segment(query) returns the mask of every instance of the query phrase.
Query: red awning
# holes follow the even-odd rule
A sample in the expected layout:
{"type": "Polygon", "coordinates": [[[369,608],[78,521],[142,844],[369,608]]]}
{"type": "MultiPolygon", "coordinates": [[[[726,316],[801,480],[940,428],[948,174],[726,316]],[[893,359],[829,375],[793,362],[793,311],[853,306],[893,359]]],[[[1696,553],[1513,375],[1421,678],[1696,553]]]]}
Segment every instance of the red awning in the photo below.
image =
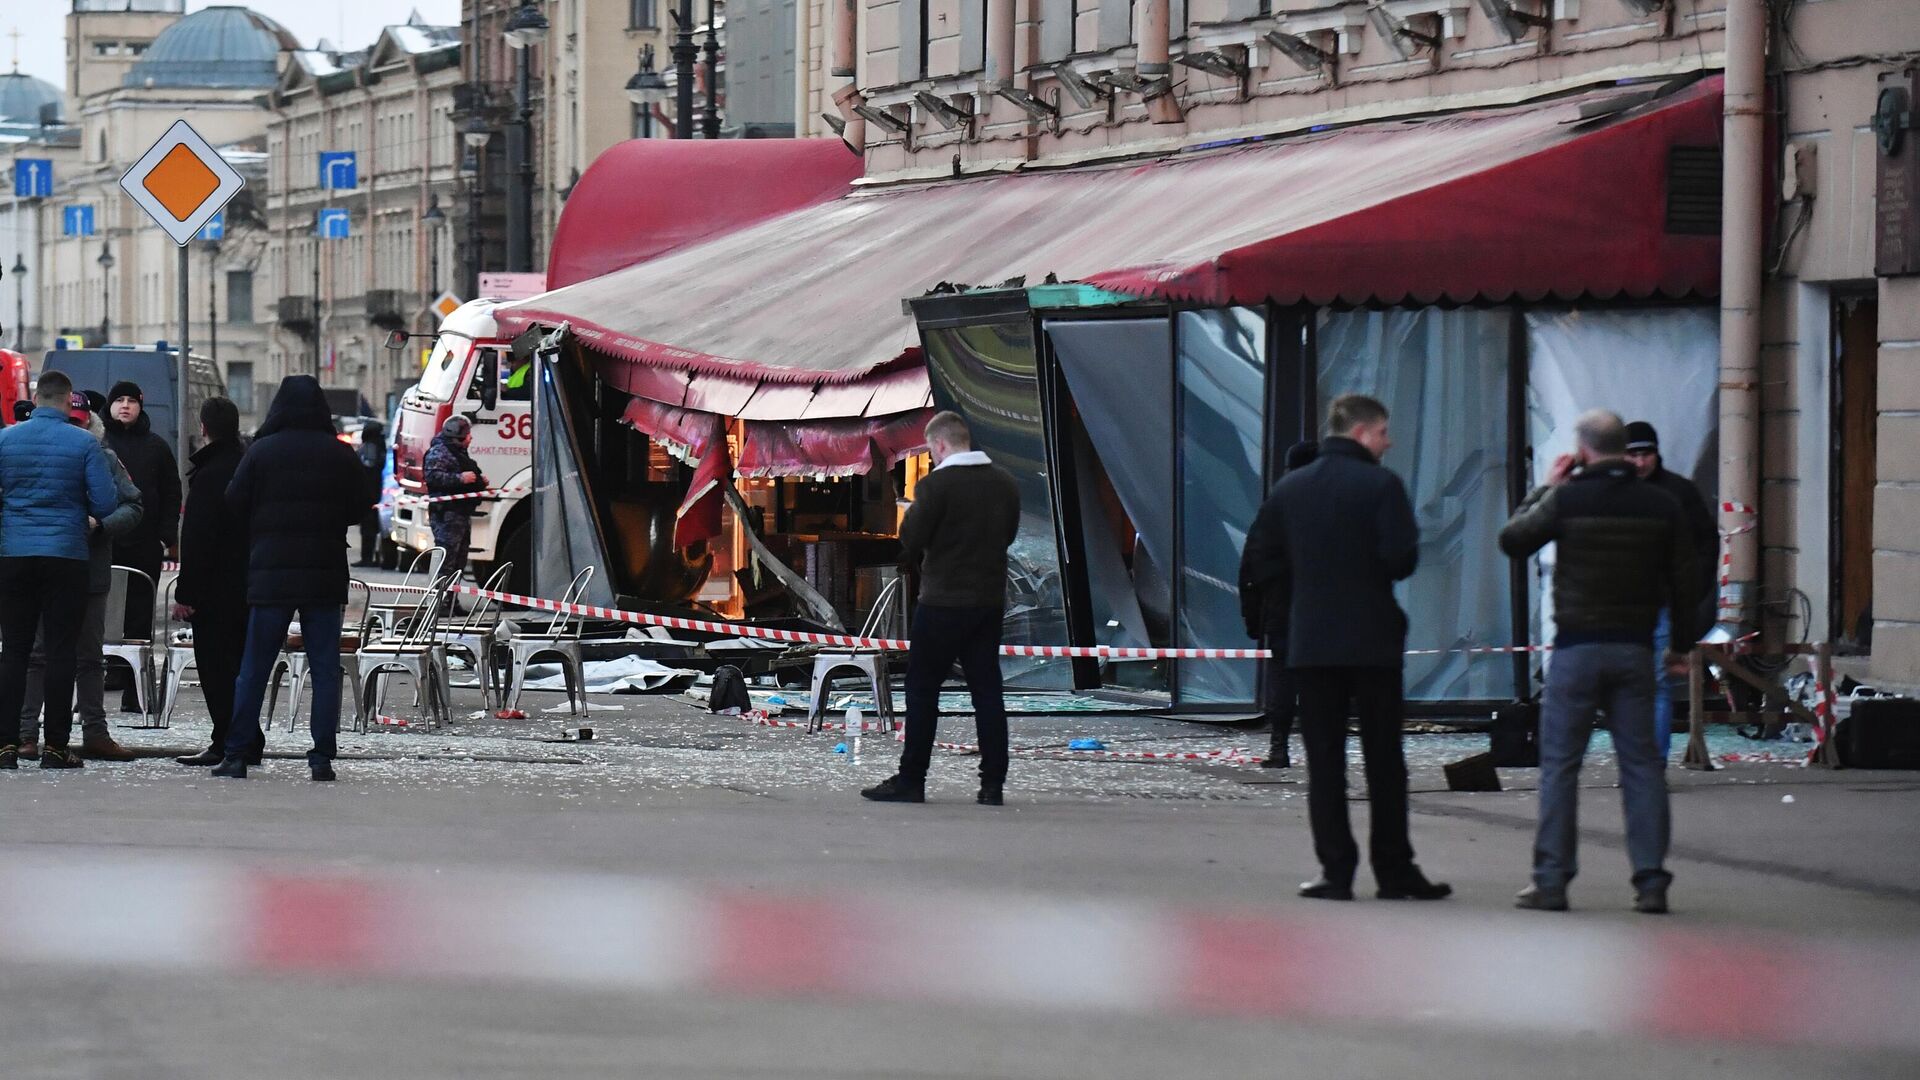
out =
{"type": "Polygon", "coordinates": [[[873,466],[876,451],[888,469],[906,455],[925,448],[924,430],[933,410],[919,409],[895,417],[788,422],[743,421],[738,473],[744,476],[783,476],[817,474],[840,476],[867,474],[873,466]]]}
{"type": "Polygon", "coordinates": [[[1191,153],[1157,161],[960,181],[853,195],[799,211],[494,311],[506,331],[568,321],[588,347],[635,364],[734,379],[814,385],[862,382],[892,363],[910,364],[917,331],[899,302],[946,280],[987,286],[1016,277],[1088,281],[1137,295],[1207,303],[1414,303],[1710,295],[1718,288],[1718,236],[1669,234],[1665,219],[1669,150],[1719,145],[1720,79],[1707,78],[1648,102],[1649,86],[1611,87],[1530,105],[1375,124],[1191,153]]]}
{"type": "Polygon", "coordinates": [[[844,195],[862,172],[861,158],[836,139],[682,141],[658,139],[636,139],[614,145],[595,159],[570,192],[556,229],[548,261],[547,288],[554,289],[631,266],[682,246],[844,195]]]}

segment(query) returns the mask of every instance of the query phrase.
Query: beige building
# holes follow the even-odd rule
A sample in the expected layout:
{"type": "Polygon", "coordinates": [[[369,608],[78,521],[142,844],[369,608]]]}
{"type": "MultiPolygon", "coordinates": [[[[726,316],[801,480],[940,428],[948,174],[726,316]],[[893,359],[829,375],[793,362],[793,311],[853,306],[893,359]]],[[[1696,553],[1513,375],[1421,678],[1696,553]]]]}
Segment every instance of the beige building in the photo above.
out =
{"type": "MultiPolygon", "coordinates": [[[[1728,72],[1727,102],[1760,102],[1752,113],[1730,109],[1724,145],[1668,165],[1668,200],[1690,183],[1710,224],[1726,209],[1760,225],[1721,233],[1732,275],[1718,292],[1671,307],[1589,297],[1564,310],[1481,301],[1465,311],[1510,311],[1533,327],[1559,317],[1692,324],[1666,344],[1719,362],[1692,391],[1710,425],[1719,386],[1718,466],[1709,455],[1701,474],[1724,498],[1758,506],[1758,528],[1739,510],[1720,517],[1733,558],[1730,614],[1775,642],[1833,642],[1843,671],[1879,685],[1920,686],[1920,296],[1920,265],[1889,266],[1905,247],[1920,253],[1920,224],[1900,208],[1920,194],[1920,154],[1907,109],[1920,108],[1908,69],[1920,62],[1920,6],[1903,0],[1844,0],[1782,5],[1753,0],[1055,0],[858,0],[803,0],[798,19],[797,125],[807,135],[844,134],[864,156],[866,185],[878,186],[1188,154],[1231,143],[1280,145],[1308,134],[1472,110],[1517,109],[1597,88],[1728,72]],[[1748,337],[1744,278],[1764,272],[1757,341],[1748,337]]],[[[1329,191],[1364,192],[1370,176],[1328,177],[1329,191]]],[[[1359,317],[1318,309],[1323,338],[1359,317]]],[[[1392,324],[1395,309],[1377,306],[1369,317],[1392,324]]]]}
{"type": "Polygon", "coordinates": [[[388,330],[425,331],[435,325],[427,307],[441,291],[459,292],[458,224],[463,209],[459,135],[452,121],[454,87],[461,81],[459,30],[408,23],[387,27],[369,49],[352,53],[306,50],[295,53],[270,97],[272,117],[266,131],[268,241],[265,301],[276,328],[267,355],[273,381],[292,373],[317,374],[324,385],[357,389],[378,416],[388,413],[391,399],[418,378],[417,359],[382,347],[388,330]],[[352,153],[352,184],[341,163],[323,184],[322,154],[352,153]],[[318,235],[321,215],[345,219],[344,231],[318,235]]]}
{"type": "Polygon", "coordinates": [[[139,343],[179,340],[178,247],[118,188],[122,175],[176,120],[185,119],[247,178],[250,185],[227,207],[225,237],[218,245],[192,242],[189,267],[191,345],[196,352],[215,355],[238,402],[248,407],[268,336],[267,311],[253,285],[266,240],[255,206],[265,178],[264,137],[269,115],[260,98],[276,82],[282,54],[294,45],[291,36],[270,20],[242,7],[215,7],[182,17],[180,0],[76,0],[69,21],[69,87],[77,93],[78,149],[74,159],[57,168],[53,196],[37,201],[39,260],[29,286],[38,289],[43,342],[59,333],[92,342],[139,343]]]}

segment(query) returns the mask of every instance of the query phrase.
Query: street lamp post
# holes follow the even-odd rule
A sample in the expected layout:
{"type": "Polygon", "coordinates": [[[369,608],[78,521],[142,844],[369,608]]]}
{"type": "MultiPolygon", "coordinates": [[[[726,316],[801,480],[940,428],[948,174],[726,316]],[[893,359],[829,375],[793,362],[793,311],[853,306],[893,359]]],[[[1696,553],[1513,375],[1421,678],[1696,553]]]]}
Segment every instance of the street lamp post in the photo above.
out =
{"type": "Polygon", "coordinates": [[[639,138],[652,138],[653,111],[656,104],[667,99],[668,90],[664,77],[655,70],[655,50],[650,42],[642,47],[638,55],[638,68],[635,75],[630,78],[625,88],[630,101],[640,109],[642,121],[639,138]]]}
{"type": "Polygon", "coordinates": [[[102,269],[103,303],[101,330],[101,344],[106,344],[110,339],[110,320],[109,315],[110,293],[110,275],[116,261],[107,243],[103,241],[102,250],[96,261],[102,269]]]}
{"type": "Polygon", "coordinates": [[[533,269],[533,226],[532,195],[534,172],[531,124],[530,49],[544,40],[550,27],[548,21],[531,0],[523,0],[507,23],[505,34],[507,44],[516,51],[515,125],[510,129],[509,155],[514,159],[513,183],[509,201],[508,271],[528,271],[533,269]]]}
{"type": "Polygon", "coordinates": [[[478,283],[484,252],[481,224],[482,200],[481,174],[482,152],[490,138],[491,132],[479,115],[474,115],[468,122],[462,136],[467,152],[465,167],[469,200],[467,220],[470,256],[466,286],[468,300],[479,296],[478,283]]]}
{"type": "Polygon", "coordinates": [[[440,232],[446,225],[446,215],[439,207],[437,194],[431,194],[428,208],[421,215],[421,222],[426,226],[430,252],[430,278],[428,294],[428,301],[432,302],[440,294],[439,275],[440,232]]]}
{"type": "Polygon", "coordinates": [[[208,265],[209,359],[217,364],[217,318],[216,261],[221,252],[219,241],[206,241],[208,265]]]}
{"type": "Polygon", "coordinates": [[[680,0],[676,18],[676,36],[671,51],[676,74],[675,90],[675,137],[679,139],[693,139],[693,92],[695,59],[698,51],[692,36],[693,0],[680,0]]]}
{"type": "Polygon", "coordinates": [[[24,252],[17,252],[16,261],[11,271],[15,278],[16,302],[16,351],[25,352],[24,335],[24,283],[29,270],[24,261],[24,252]]]}
{"type": "Polygon", "coordinates": [[[717,99],[718,89],[717,63],[719,52],[717,37],[716,0],[708,0],[707,13],[707,31],[703,49],[705,60],[705,90],[701,117],[702,137],[711,140],[720,138],[720,118],[717,99]]]}

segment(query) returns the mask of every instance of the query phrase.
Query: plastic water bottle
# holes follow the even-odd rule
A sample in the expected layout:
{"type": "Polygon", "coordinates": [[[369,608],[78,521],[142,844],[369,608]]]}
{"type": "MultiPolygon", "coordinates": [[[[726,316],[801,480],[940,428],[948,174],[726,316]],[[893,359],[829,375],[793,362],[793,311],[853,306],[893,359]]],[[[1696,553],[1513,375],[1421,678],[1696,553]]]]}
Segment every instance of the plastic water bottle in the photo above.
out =
{"type": "Polygon", "coordinates": [[[858,707],[850,707],[845,711],[844,718],[846,735],[852,749],[850,760],[857,764],[859,760],[861,744],[861,737],[864,727],[863,713],[858,707]]]}

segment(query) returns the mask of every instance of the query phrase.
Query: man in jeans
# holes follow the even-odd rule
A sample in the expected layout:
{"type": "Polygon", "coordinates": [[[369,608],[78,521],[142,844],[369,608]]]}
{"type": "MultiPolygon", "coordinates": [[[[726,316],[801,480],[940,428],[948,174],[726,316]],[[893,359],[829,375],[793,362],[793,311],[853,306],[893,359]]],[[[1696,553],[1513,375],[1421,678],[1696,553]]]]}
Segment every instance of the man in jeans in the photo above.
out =
{"type": "Polygon", "coordinates": [[[44,634],[45,739],[40,764],[43,769],[77,769],[83,761],[70,747],[77,647],[88,586],[89,532],[119,506],[118,490],[100,441],[68,422],[73,385],[64,373],[44,372],[36,388],[34,414],[0,433],[0,769],[16,769],[29,662],[37,634],[44,634]]]}
{"type": "Polygon", "coordinates": [[[223,761],[212,771],[218,777],[245,778],[249,756],[261,742],[260,715],[271,670],[286,641],[290,623],[298,615],[309,661],[313,694],[309,763],[313,781],[332,781],[340,705],[342,610],[348,599],[348,572],[343,535],[377,502],[377,481],[370,480],[352,449],[337,439],[324,391],[313,376],[297,375],[284,380],[253,443],[241,459],[226,495],[235,519],[245,523],[248,538],[247,597],[251,610],[223,761]]]}
{"type": "MultiPolygon", "coordinates": [[[[1636,421],[1627,423],[1626,459],[1635,467],[1638,476],[1667,492],[1677,500],[1693,544],[1694,570],[1701,580],[1702,609],[1695,624],[1704,632],[1717,617],[1715,601],[1719,538],[1713,511],[1694,482],[1665,468],[1657,431],[1650,422],[1636,421]]],[[[1670,746],[1673,710],[1666,659],[1672,636],[1671,614],[1663,609],[1657,625],[1653,645],[1656,663],[1655,721],[1656,741],[1664,761],[1670,746]]]]}
{"type": "Polygon", "coordinates": [[[906,685],[905,743],[898,774],[860,793],[871,801],[922,803],[938,715],[940,687],[958,660],[972,697],[981,752],[978,804],[1001,806],[1008,759],[1008,737],[999,661],[1007,570],[1007,552],[1019,531],[1019,492],[1012,476],[973,448],[965,420],[954,412],[941,412],[927,423],[926,438],[935,468],[917,487],[914,502],[901,526],[902,563],[920,569],[921,584],[912,626],[906,685]]]}
{"type": "Polygon", "coordinates": [[[1671,495],[1641,478],[1626,457],[1627,433],[1619,416],[1596,409],[1582,415],[1576,423],[1577,451],[1555,461],[1544,485],[1530,494],[1499,534],[1500,547],[1510,557],[1525,558],[1549,543],[1557,544],[1553,584],[1556,633],[1541,722],[1539,819],[1531,883],[1517,895],[1518,908],[1566,911],[1568,884],[1576,874],[1578,776],[1596,714],[1604,712],[1617,757],[1637,912],[1666,913],[1672,875],[1663,867],[1671,829],[1662,752],[1655,738],[1653,633],[1662,607],[1672,610],[1675,647],[1685,653],[1699,636],[1700,586],[1691,539],[1681,508],[1671,495]]]}

